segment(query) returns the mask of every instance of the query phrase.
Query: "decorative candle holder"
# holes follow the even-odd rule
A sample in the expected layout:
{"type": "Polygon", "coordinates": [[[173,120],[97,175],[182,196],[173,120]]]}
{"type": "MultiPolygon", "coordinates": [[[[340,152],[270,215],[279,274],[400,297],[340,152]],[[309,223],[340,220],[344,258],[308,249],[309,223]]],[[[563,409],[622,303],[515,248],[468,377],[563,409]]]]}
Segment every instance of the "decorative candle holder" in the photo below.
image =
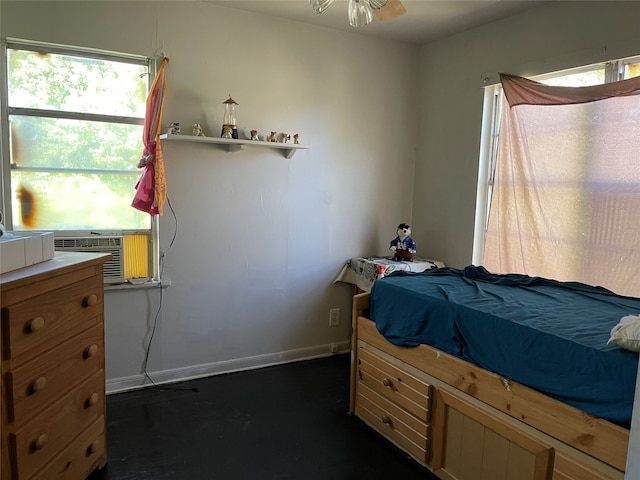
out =
{"type": "Polygon", "coordinates": [[[229,98],[223,103],[225,107],[223,119],[223,123],[221,132],[221,136],[224,137],[225,135],[225,128],[231,129],[232,134],[232,138],[238,139],[237,119],[236,118],[235,105],[239,104],[233,100],[229,94],[229,98]]]}

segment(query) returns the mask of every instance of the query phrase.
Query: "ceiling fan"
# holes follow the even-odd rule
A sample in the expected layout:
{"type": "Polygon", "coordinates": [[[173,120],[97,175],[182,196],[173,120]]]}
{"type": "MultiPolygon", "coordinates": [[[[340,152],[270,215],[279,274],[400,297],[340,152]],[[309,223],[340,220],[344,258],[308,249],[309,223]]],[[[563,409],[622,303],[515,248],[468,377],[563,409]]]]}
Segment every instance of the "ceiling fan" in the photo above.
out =
{"type": "MultiPolygon", "coordinates": [[[[373,13],[380,21],[389,20],[403,15],[407,12],[400,0],[349,0],[348,7],[348,16],[350,25],[354,27],[359,27],[369,24],[373,19],[373,13]]],[[[333,4],[335,0],[310,0],[310,3],[316,14],[321,14],[329,8],[333,4]]]]}

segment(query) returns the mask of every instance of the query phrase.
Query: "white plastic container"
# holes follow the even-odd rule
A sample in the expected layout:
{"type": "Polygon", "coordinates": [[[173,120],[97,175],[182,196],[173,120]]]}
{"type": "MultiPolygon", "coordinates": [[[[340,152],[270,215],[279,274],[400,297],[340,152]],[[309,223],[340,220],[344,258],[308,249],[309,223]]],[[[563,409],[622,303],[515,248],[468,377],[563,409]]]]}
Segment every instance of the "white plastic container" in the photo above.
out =
{"type": "Polygon", "coordinates": [[[32,231],[5,231],[4,235],[0,236],[0,274],[15,270],[49,260],[54,257],[54,236],[53,232],[32,231]]]}

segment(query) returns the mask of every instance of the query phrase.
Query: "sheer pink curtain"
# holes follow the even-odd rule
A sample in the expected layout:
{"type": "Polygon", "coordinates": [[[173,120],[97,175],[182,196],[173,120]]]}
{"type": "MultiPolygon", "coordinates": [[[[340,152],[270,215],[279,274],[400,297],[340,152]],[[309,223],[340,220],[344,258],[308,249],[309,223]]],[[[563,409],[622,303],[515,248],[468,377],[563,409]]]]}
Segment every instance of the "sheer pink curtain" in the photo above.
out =
{"type": "Polygon", "coordinates": [[[519,77],[501,75],[505,98],[503,107],[496,168],[483,263],[488,270],[498,273],[518,273],[603,286],[623,295],[640,296],[640,77],[604,85],[577,88],[549,86],[519,77]]]}

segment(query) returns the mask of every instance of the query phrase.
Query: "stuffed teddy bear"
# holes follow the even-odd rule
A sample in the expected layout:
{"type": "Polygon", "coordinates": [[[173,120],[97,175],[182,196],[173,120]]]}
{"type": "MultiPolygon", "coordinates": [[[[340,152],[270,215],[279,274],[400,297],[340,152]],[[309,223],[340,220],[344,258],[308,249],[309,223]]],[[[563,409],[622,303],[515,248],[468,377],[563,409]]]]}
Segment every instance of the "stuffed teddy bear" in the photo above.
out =
{"type": "Polygon", "coordinates": [[[404,222],[398,225],[396,232],[398,236],[390,242],[390,248],[394,253],[393,259],[397,261],[412,261],[412,254],[416,253],[416,244],[410,236],[411,232],[410,226],[404,222]]]}

